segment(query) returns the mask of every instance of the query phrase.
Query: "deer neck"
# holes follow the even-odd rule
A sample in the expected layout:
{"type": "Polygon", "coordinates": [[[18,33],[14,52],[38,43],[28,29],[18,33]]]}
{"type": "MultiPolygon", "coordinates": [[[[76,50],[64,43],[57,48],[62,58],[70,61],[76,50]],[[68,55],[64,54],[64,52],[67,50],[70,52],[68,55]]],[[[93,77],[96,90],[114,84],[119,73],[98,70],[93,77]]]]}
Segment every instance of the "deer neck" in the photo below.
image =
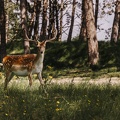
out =
{"type": "Polygon", "coordinates": [[[40,54],[42,53],[38,53],[36,56],[35,60],[34,61],[35,66],[36,64],[39,65],[43,63],[44,57],[44,53],[40,54]]]}

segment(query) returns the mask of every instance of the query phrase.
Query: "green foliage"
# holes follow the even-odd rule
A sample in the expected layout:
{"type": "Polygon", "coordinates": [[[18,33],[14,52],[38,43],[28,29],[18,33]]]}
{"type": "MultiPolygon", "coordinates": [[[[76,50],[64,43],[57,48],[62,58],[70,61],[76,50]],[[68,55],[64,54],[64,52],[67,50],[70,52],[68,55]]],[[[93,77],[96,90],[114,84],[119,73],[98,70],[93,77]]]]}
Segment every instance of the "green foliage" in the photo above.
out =
{"type": "Polygon", "coordinates": [[[119,68],[120,66],[120,61],[119,63],[120,59],[120,54],[119,56],[120,51],[120,47],[118,46],[120,46],[120,42],[119,42],[116,44],[110,44],[110,42],[106,42],[102,41],[104,42],[99,42],[99,46],[100,58],[100,64],[102,68],[106,67],[106,68],[110,67],[114,67],[112,66],[119,68]]]}
{"type": "Polygon", "coordinates": [[[19,40],[9,41],[7,44],[7,53],[10,54],[23,54],[23,40],[21,39],[19,40]]]}
{"type": "MultiPolygon", "coordinates": [[[[67,43],[52,43],[48,45],[48,48],[46,52],[45,60],[45,64],[57,68],[76,68],[76,67],[81,69],[82,68],[89,67],[88,64],[88,55],[87,44],[85,43],[80,43],[80,41],[76,40],[78,41],[74,41],[69,44],[67,43]]],[[[119,56],[120,50],[120,43],[118,43],[115,45],[111,45],[110,42],[100,41],[99,42],[99,53],[100,57],[99,66],[100,70],[102,68],[115,67],[119,68],[120,64],[120,54],[119,56]]]]}
{"type": "Polygon", "coordinates": [[[50,44],[46,47],[48,48],[46,51],[45,60],[45,64],[52,66],[56,68],[66,68],[79,67],[85,65],[87,62],[87,45],[84,43],[80,44],[80,42],[78,41],[74,41],[70,43],[69,44],[65,42],[61,43],[55,42],[57,43],[48,43],[50,44]]]}

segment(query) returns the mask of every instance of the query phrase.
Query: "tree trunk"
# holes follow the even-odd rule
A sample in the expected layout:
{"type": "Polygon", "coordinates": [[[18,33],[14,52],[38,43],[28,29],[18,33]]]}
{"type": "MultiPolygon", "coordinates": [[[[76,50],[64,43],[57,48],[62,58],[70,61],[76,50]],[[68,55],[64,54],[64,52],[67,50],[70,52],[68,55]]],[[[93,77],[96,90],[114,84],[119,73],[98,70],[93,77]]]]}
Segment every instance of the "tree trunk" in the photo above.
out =
{"type": "Polygon", "coordinates": [[[114,20],[112,28],[111,39],[111,43],[116,43],[118,40],[120,32],[120,23],[119,25],[120,17],[120,0],[117,0],[116,3],[115,13],[114,20]]]}
{"type": "Polygon", "coordinates": [[[81,23],[81,28],[79,38],[81,42],[84,41],[88,40],[87,39],[86,30],[86,24],[85,13],[85,9],[84,5],[85,7],[85,2],[86,1],[82,0],[82,9],[81,7],[82,12],[81,23]]]}
{"type": "Polygon", "coordinates": [[[28,36],[27,23],[27,14],[26,5],[27,1],[25,0],[20,0],[20,5],[21,15],[21,19],[22,23],[21,23],[23,31],[24,43],[24,53],[26,54],[30,53],[30,46],[29,41],[26,40],[28,40],[28,36]]]}
{"type": "MultiPolygon", "coordinates": [[[[37,4],[37,0],[34,0],[34,7],[33,7],[33,13],[31,13],[31,19],[30,20],[29,28],[28,28],[28,37],[31,38],[34,27],[34,24],[35,24],[36,20],[35,20],[35,17],[36,17],[36,8],[37,8],[37,5],[36,4],[37,4]]],[[[34,36],[34,35],[33,35],[34,36]]],[[[35,38],[35,37],[34,38],[35,38]]]]}
{"type": "Polygon", "coordinates": [[[95,26],[97,30],[97,22],[98,18],[99,6],[99,0],[96,0],[95,11],[95,26]]]}
{"type": "Polygon", "coordinates": [[[72,13],[71,19],[71,23],[69,33],[68,35],[67,42],[71,42],[72,36],[72,34],[74,23],[75,10],[76,4],[76,0],[73,0],[72,13]]]}
{"type": "Polygon", "coordinates": [[[99,60],[98,44],[97,37],[96,33],[95,20],[93,9],[93,1],[91,0],[85,0],[85,10],[86,22],[87,34],[88,46],[88,50],[89,64],[92,68],[93,67],[97,65],[99,60]]]}
{"type": "Polygon", "coordinates": [[[5,30],[6,26],[5,28],[6,21],[5,14],[4,4],[4,0],[1,0],[0,5],[0,61],[1,63],[3,58],[6,54],[6,28],[5,30]]]}
{"type": "Polygon", "coordinates": [[[5,1],[6,3],[5,9],[6,13],[6,44],[8,41],[8,36],[9,32],[8,34],[9,24],[9,8],[8,10],[9,6],[9,1],[7,0],[5,1]]]}
{"type": "Polygon", "coordinates": [[[57,37],[57,41],[59,38],[59,18],[58,20],[59,16],[59,12],[58,5],[58,1],[56,0],[54,2],[55,12],[56,24],[56,28],[58,33],[56,39],[57,37]]]}
{"type": "Polygon", "coordinates": [[[47,34],[46,32],[47,30],[47,12],[48,4],[48,0],[43,0],[43,5],[42,18],[42,25],[40,35],[40,39],[41,41],[46,40],[47,35],[46,37],[47,34]]]}
{"type": "Polygon", "coordinates": [[[39,35],[38,36],[39,26],[39,18],[41,5],[41,0],[37,0],[37,2],[35,6],[36,8],[35,7],[36,15],[35,21],[34,32],[34,39],[37,40],[39,35]]]}
{"type": "Polygon", "coordinates": [[[49,40],[52,36],[52,27],[55,22],[54,19],[54,13],[55,9],[54,6],[54,2],[51,0],[49,0],[49,23],[48,34],[48,38],[49,40]]]}
{"type": "Polygon", "coordinates": [[[61,41],[62,39],[62,27],[63,23],[62,25],[63,21],[63,6],[64,2],[63,4],[64,0],[61,0],[61,4],[60,13],[60,25],[59,38],[58,40],[61,41]]]}

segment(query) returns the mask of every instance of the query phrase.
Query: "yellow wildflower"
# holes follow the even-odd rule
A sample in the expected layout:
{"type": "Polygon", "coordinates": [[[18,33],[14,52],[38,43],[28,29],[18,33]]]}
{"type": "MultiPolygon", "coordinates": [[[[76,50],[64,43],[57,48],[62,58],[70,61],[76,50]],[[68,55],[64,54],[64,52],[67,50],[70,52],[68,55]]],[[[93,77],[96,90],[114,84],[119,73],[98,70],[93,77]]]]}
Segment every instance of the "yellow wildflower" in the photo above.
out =
{"type": "Polygon", "coordinates": [[[48,65],[48,67],[47,65],[48,69],[52,69],[52,67],[48,65]]]}
{"type": "Polygon", "coordinates": [[[58,101],[55,103],[60,104],[60,102],[58,101]]]}
{"type": "Polygon", "coordinates": [[[7,115],[9,114],[5,113],[6,116],[9,116],[7,115]]]}
{"type": "Polygon", "coordinates": [[[49,75],[49,79],[52,79],[54,77],[50,76],[49,75]]]}
{"type": "Polygon", "coordinates": [[[56,112],[60,111],[61,109],[60,108],[56,108],[56,112]]]}

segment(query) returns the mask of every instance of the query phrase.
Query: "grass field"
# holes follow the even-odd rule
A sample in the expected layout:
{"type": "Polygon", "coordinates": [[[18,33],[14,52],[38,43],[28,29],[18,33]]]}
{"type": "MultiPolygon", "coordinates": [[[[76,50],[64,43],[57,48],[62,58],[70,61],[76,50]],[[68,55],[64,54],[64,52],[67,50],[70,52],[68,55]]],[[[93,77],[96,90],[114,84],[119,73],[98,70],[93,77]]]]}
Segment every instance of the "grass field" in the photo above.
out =
{"type": "Polygon", "coordinates": [[[0,120],[119,120],[120,118],[120,85],[116,86],[116,85],[113,86],[109,84],[105,85],[92,85],[88,83],[80,84],[73,84],[72,82],[69,84],[53,84],[49,83],[49,79],[47,82],[45,86],[46,86],[47,93],[45,93],[40,87],[39,89],[39,84],[35,84],[35,80],[32,88],[28,87],[28,81],[23,78],[19,79],[22,81],[13,80],[9,85],[9,87],[7,91],[3,91],[3,84],[2,79],[1,77],[0,88],[0,120]]]}
{"type": "MultiPolygon", "coordinates": [[[[43,77],[46,82],[45,86],[47,93],[45,93],[38,83],[34,79],[34,83],[32,87],[28,87],[28,80],[24,80],[27,78],[19,78],[15,77],[15,79],[11,81],[8,87],[8,90],[6,91],[3,90],[3,72],[0,72],[0,120],[120,120],[120,85],[104,84],[97,85],[88,83],[88,82],[80,84],[74,84],[73,82],[64,84],[50,83],[53,79],[57,81],[58,79],[65,78],[72,78],[76,77],[87,78],[84,80],[88,81],[91,79],[102,79],[114,77],[120,77],[120,55],[119,57],[120,50],[120,46],[119,48],[120,43],[114,46],[107,42],[99,42],[100,61],[97,69],[92,71],[89,67],[88,63],[87,44],[85,43],[81,43],[78,41],[74,41],[70,44],[57,42],[48,44],[45,56],[44,64],[43,77]]],[[[16,53],[20,54],[24,51],[20,45],[18,47],[18,40],[15,44],[8,44],[8,51],[7,49],[8,54],[16,54],[16,53]]],[[[33,45],[33,49],[30,50],[34,53],[36,53],[36,50],[33,45]]]]}

